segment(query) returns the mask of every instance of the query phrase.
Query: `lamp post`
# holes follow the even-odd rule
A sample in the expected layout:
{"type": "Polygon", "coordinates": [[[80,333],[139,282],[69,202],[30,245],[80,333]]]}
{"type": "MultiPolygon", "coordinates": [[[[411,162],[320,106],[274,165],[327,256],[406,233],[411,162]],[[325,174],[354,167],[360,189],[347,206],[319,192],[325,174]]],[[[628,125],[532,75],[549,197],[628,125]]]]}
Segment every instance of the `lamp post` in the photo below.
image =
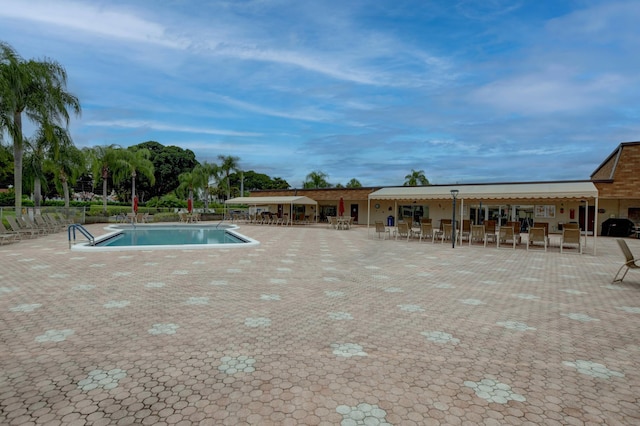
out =
{"type": "Polygon", "coordinates": [[[459,191],[460,190],[454,189],[450,191],[453,200],[452,227],[452,248],[455,248],[456,232],[456,201],[459,191]]]}

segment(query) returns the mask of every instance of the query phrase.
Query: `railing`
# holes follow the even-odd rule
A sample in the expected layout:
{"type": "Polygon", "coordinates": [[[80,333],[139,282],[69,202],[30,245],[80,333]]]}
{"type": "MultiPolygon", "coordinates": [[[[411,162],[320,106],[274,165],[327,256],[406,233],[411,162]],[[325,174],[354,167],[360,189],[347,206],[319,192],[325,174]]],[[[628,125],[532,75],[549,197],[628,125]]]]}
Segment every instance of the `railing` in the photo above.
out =
{"type": "Polygon", "coordinates": [[[70,249],[72,245],[72,241],[71,237],[73,233],[73,244],[75,244],[76,238],[76,229],[84,236],[89,240],[90,245],[95,245],[95,237],[85,228],[80,224],[72,224],[68,226],[68,231],[69,247],[70,249]]]}

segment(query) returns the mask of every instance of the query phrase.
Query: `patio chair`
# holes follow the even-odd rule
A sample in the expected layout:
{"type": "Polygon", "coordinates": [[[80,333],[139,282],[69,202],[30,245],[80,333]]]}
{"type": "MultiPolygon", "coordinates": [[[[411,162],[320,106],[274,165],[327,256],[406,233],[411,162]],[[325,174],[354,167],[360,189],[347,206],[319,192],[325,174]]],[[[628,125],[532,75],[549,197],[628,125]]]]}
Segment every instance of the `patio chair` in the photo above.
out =
{"type": "Polygon", "coordinates": [[[390,229],[386,228],[383,222],[381,221],[376,221],[375,224],[375,231],[378,235],[378,239],[382,233],[383,238],[381,239],[386,239],[385,235],[389,235],[389,239],[391,238],[390,229]]]}
{"type": "Polygon", "coordinates": [[[432,243],[434,242],[435,236],[435,235],[431,222],[422,222],[421,225],[419,233],[419,241],[421,242],[423,238],[427,239],[427,238],[431,239],[432,243]]]}
{"type": "Polygon", "coordinates": [[[572,229],[570,228],[564,228],[562,237],[560,245],[560,252],[562,253],[565,244],[573,245],[577,245],[580,255],[583,251],[581,233],[579,228],[572,229]]]}
{"type": "Polygon", "coordinates": [[[534,222],[533,226],[531,227],[542,228],[540,227],[544,228],[544,233],[546,238],[547,237],[548,239],[549,233],[549,223],[543,222],[534,222]]]}
{"type": "Polygon", "coordinates": [[[512,243],[513,249],[517,248],[516,247],[517,239],[514,233],[514,228],[511,226],[505,226],[500,226],[497,242],[497,247],[499,248],[501,242],[506,243],[510,240],[512,243]]]}
{"type": "Polygon", "coordinates": [[[486,220],[483,225],[485,226],[485,246],[486,246],[488,242],[497,243],[496,227],[497,223],[495,220],[486,220]]]}
{"type": "Polygon", "coordinates": [[[529,247],[537,243],[543,243],[545,252],[547,251],[547,237],[545,233],[545,229],[542,227],[533,227],[529,229],[529,239],[527,243],[527,250],[529,250],[529,247]]]}
{"type": "Polygon", "coordinates": [[[446,240],[450,241],[452,236],[452,232],[453,226],[451,222],[449,223],[444,223],[441,235],[441,242],[442,244],[446,240]]]}
{"type": "Polygon", "coordinates": [[[461,245],[463,241],[463,240],[468,239],[470,238],[471,226],[471,221],[463,218],[462,223],[462,228],[458,234],[460,242],[461,245]]]}
{"type": "Polygon", "coordinates": [[[469,243],[470,247],[473,242],[482,242],[486,248],[486,240],[485,235],[486,233],[484,225],[471,225],[471,229],[469,239],[469,243]]]}
{"type": "Polygon", "coordinates": [[[517,243],[518,244],[520,244],[522,240],[521,239],[521,223],[518,221],[508,221],[506,226],[512,226],[514,229],[514,236],[516,237],[517,243]]]}
{"type": "Polygon", "coordinates": [[[640,259],[634,258],[634,257],[625,240],[619,238],[617,241],[625,257],[625,262],[619,269],[614,277],[612,283],[618,282],[622,282],[626,275],[629,269],[640,269],[640,264],[637,263],[640,259]],[[618,276],[625,267],[626,269],[622,276],[619,279],[618,276]]]}
{"type": "Polygon", "coordinates": [[[406,237],[407,241],[409,241],[410,234],[410,230],[408,224],[405,222],[399,222],[395,231],[394,230],[395,239],[397,240],[399,236],[403,238],[406,237]]]}
{"type": "Polygon", "coordinates": [[[338,223],[337,216],[328,216],[329,226],[330,228],[337,229],[338,227],[338,223]]]}

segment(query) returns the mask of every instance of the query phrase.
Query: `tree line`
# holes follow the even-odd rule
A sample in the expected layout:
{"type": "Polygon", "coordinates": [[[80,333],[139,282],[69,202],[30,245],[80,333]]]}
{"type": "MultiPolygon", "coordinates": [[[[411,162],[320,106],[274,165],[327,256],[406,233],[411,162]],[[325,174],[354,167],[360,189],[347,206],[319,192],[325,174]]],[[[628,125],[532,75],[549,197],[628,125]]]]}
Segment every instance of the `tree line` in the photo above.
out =
{"type": "MultiPolygon", "coordinates": [[[[67,75],[63,66],[52,60],[25,60],[8,44],[0,41],[0,186],[13,178],[14,204],[17,211],[22,207],[23,193],[33,193],[35,207],[40,206],[44,194],[61,193],[68,207],[71,196],[70,190],[78,181],[91,182],[92,188],[102,185],[102,198],[105,212],[109,193],[114,191],[120,200],[160,201],[164,197],[188,196],[191,200],[198,194],[203,194],[206,206],[210,196],[225,198],[241,194],[242,187],[248,190],[267,189],[289,189],[290,185],[279,177],[274,178],[251,171],[240,171],[238,157],[218,155],[219,164],[205,162],[200,165],[192,151],[151,141],[125,148],[116,145],[98,146],[79,149],[74,145],[68,126],[72,116],[81,116],[81,107],[78,98],[67,90],[67,75]],[[28,120],[37,130],[29,138],[23,134],[23,120],[28,120]],[[11,149],[1,143],[8,137],[11,149]]],[[[357,188],[363,185],[356,179],[351,179],[346,185],[329,183],[327,173],[317,170],[307,174],[303,188],[357,188]]],[[[405,185],[416,186],[429,184],[422,170],[413,170],[405,179],[405,185]]]]}
{"type": "Polygon", "coordinates": [[[23,193],[33,193],[35,206],[41,205],[44,192],[62,194],[68,207],[70,199],[70,189],[78,180],[91,182],[93,186],[102,185],[102,197],[105,210],[111,182],[111,190],[122,200],[133,200],[137,195],[142,201],[188,191],[191,198],[199,188],[208,196],[211,190],[226,192],[226,198],[230,197],[238,180],[244,181],[242,174],[246,174],[248,189],[274,189],[289,188],[288,183],[280,178],[273,178],[253,172],[239,172],[238,157],[219,155],[220,164],[198,162],[193,152],[173,146],[166,147],[155,141],[150,141],[126,148],[114,145],[78,149],[74,144],[68,127],[72,115],[80,116],[81,108],[78,98],[67,90],[67,75],[63,66],[52,60],[24,60],[8,43],[0,42],[0,185],[13,188],[15,210],[22,208],[23,193]],[[38,130],[28,138],[23,132],[23,123],[26,119],[38,130]],[[11,148],[4,146],[5,139],[9,140],[11,148]]]}

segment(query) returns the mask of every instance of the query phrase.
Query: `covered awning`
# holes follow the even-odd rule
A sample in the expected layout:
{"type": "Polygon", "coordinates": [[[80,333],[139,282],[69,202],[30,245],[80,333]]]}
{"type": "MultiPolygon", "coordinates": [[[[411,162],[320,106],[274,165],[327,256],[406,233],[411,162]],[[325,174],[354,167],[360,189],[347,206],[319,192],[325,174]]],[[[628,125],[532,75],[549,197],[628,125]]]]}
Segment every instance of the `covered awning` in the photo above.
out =
{"type": "Polygon", "coordinates": [[[495,184],[454,185],[436,186],[402,187],[387,187],[369,194],[369,200],[434,200],[451,199],[451,190],[459,190],[458,198],[470,200],[534,200],[557,199],[596,199],[599,191],[591,181],[573,181],[571,182],[517,183],[495,184]]]}
{"type": "MultiPolygon", "coordinates": [[[[289,218],[293,218],[293,205],[310,205],[314,206],[314,220],[317,220],[317,201],[305,196],[268,196],[260,197],[238,197],[226,200],[225,205],[244,205],[257,206],[280,205],[289,205],[289,218]]],[[[292,224],[293,220],[288,223],[292,224]]]]}
{"type": "MultiPolygon", "coordinates": [[[[452,190],[457,190],[457,197],[460,201],[461,218],[464,212],[464,202],[481,202],[485,203],[494,202],[500,203],[505,202],[536,203],[553,200],[573,200],[587,203],[587,215],[583,223],[588,224],[588,206],[590,201],[595,202],[595,223],[598,224],[598,190],[592,181],[566,181],[562,182],[539,182],[517,183],[438,185],[410,187],[385,187],[368,195],[369,203],[367,225],[370,226],[370,206],[372,200],[390,200],[396,202],[406,200],[416,201],[421,200],[452,200],[452,190]]],[[[596,242],[597,233],[594,228],[594,254],[596,254],[596,242]]],[[[583,232],[585,236],[589,234],[588,230],[583,232]]]]}
{"type": "Polygon", "coordinates": [[[238,205],[242,204],[258,206],[259,205],[275,205],[279,204],[302,205],[317,205],[317,201],[305,196],[268,196],[264,197],[238,197],[229,199],[225,201],[225,204],[230,205],[238,205]]]}

